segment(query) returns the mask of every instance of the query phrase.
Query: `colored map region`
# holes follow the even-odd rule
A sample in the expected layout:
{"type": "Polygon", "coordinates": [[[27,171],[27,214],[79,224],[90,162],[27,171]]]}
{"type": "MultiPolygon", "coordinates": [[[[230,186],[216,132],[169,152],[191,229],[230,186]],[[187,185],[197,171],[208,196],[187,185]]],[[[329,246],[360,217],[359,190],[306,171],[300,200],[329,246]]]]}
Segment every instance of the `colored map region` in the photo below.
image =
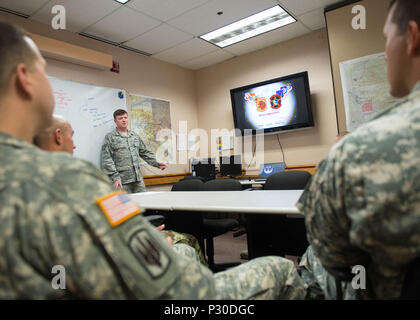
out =
{"type": "Polygon", "coordinates": [[[339,63],[341,76],[344,102],[346,115],[346,125],[349,132],[353,131],[361,125],[369,121],[376,115],[398,100],[389,95],[389,85],[387,79],[385,53],[379,53],[339,63]]]}
{"type": "Polygon", "coordinates": [[[141,138],[148,148],[155,153],[159,161],[171,161],[172,157],[175,156],[172,151],[172,141],[171,137],[168,133],[171,129],[170,102],[165,100],[138,95],[131,94],[127,96],[128,109],[130,110],[130,122],[131,130],[135,131],[141,138]]]}

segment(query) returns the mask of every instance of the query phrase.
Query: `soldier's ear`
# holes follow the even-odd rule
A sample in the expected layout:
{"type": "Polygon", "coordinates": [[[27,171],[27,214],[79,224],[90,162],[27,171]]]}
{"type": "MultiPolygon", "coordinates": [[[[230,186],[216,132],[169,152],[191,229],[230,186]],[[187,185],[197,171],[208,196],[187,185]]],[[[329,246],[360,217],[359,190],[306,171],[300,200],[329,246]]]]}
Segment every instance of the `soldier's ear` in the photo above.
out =
{"type": "Polygon", "coordinates": [[[54,133],[54,138],[55,138],[54,140],[57,145],[61,146],[62,144],[62,132],[60,128],[57,128],[54,133]]]}
{"type": "Polygon", "coordinates": [[[410,21],[407,27],[408,41],[408,52],[409,56],[418,57],[420,56],[420,25],[414,21],[410,21]]]}
{"type": "Polygon", "coordinates": [[[21,63],[16,66],[15,72],[16,74],[15,82],[20,94],[26,99],[32,99],[34,94],[34,88],[33,83],[30,78],[30,75],[29,70],[26,64],[21,63]]]}

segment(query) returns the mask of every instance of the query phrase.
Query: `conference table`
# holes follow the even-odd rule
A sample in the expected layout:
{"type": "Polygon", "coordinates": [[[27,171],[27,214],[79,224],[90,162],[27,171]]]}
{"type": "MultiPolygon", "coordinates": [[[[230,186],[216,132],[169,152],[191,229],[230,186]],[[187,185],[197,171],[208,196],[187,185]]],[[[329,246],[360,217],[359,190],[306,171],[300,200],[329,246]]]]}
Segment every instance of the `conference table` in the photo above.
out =
{"type": "Polygon", "coordinates": [[[178,211],[221,212],[225,212],[251,214],[301,214],[295,205],[303,190],[254,190],[252,191],[201,191],[187,192],[189,191],[175,192],[166,191],[158,192],[150,192],[130,194],[130,198],[142,208],[146,210],[178,211]]]}
{"type": "Polygon", "coordinates": [[[268,255],[279,255],[284,256],[290,248],[297,251],[299,256],[307,247],[306,234],[303,227],[303,216],[295,205],[304,190],[248,190],[243,191],[182,191],[178,192],[164,191],[131,194],[128,196],[146,212],[172,215],[172,222],[182,215],[188,217],[180,220],[191,224],[187,227],[179,226],[175,231],[191,233],[199,237],[197,230],[200,223],[202,214],[221,213],[237,213],[245,215],[248,247],[248,255],[250,259],[268,255]]]}

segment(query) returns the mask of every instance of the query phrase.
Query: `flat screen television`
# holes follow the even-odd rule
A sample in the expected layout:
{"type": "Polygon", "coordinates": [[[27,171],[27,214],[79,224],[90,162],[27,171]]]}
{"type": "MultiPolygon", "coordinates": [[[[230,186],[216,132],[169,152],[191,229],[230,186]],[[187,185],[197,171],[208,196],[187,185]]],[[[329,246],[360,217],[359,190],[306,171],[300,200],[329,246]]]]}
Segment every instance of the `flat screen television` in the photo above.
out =
{"type": "Polygon", "coordinates": [[[252,134],[256,134],[256,130],[264,130],[264,134],[274,134],[294,130],[299,130],[313,127],[314,125],[308,77],[308,72],[304,72],[290,75],[269,80],[233,89],[230,90],[232,106],[235,128],[240,129],[243,136],[245,129],[252,130],[252,134]]]}

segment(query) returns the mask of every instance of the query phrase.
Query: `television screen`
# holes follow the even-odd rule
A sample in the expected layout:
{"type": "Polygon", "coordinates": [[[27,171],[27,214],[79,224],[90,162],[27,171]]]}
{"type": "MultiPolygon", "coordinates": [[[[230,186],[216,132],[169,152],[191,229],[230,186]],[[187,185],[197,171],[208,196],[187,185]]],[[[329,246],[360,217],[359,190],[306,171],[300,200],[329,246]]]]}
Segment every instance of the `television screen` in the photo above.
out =
{"type": "Polygon", "coordinates": [[[235,128],[240,129],[243,135],[245,129],[250,129],[254,135],[257,130],[264,130],[264,134],[272,134],[284,131],[314,127],[308,77],[308,72],[303,72],[296,74],[290,75],[230,90],[234,120],[235,128]]]}
{"type": "Polygon", "coordinates": [[[233,177],[234,176],[238,176],[242,175],[242,171],[241,156],[239,155],[233,155],[229,157],[220,157],[220,172],[221,176],[229,176],[233,177]]]}

